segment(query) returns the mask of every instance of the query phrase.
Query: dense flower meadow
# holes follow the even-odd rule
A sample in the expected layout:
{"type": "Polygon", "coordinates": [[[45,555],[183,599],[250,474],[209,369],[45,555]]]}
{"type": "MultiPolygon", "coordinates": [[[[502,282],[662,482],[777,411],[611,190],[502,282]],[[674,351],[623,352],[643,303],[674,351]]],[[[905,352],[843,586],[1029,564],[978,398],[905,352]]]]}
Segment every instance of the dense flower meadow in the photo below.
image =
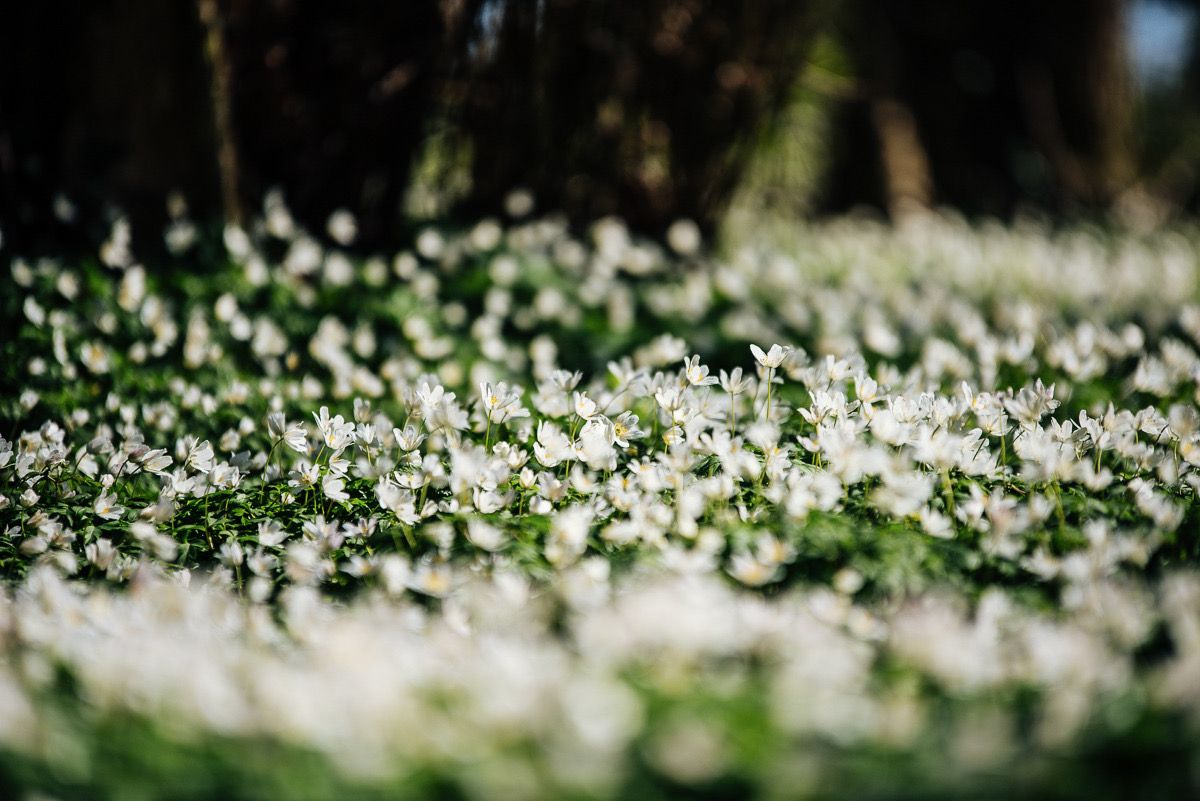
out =
{"type": "Polygon", "coordinates": [[[331,216],[326,248],[271,197],[259,223],[208,234],[181,215],[165,235],[173,263],[144,268],[120,219],[94,258],[7,257],[0,427],[0,796],[71,798],[786,798],[939,797],[1184,798],[1200,790],[1200,231],[1141,233],[975,226],[935,216],[892,229],[859,219],[824,223],[717,258],[700,249],[697,229],[681,221],[658,246],[605,219],[580,238],[552,218],[415,230],[411,249],[389,257],[350,257],[354,218],[331,216]]]}

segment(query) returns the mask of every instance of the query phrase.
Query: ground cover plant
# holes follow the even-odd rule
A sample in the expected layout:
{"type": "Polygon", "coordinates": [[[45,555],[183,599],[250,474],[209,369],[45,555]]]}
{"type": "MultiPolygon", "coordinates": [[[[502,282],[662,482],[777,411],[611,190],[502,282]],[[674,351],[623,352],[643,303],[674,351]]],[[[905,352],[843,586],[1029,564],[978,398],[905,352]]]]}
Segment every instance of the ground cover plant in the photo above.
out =
{"type": "MultiPolygon", "coordinates": [[[[120,220],[94,258],[11,257],[4,283],[0,421],[0,791],[65,798],[706,798],[1183,797],[1200,791],[1200,471],[1200,231],[1146,233],[977,226],[930,216],[893,229],[857,219],[822,223],[716,257],[699,249],[695,227],[679,222],[661,246],[632,237],[613,219],[576,236],[554,219],[424,228],[402,253],[363,258],[319,243],[273,198],[256,224],[206,234],[181,217],[166,234],[178,269],[143,268],[120,220]]],[[[351,244],[354,218],[331,217],[331,240],[351,244]]]]}

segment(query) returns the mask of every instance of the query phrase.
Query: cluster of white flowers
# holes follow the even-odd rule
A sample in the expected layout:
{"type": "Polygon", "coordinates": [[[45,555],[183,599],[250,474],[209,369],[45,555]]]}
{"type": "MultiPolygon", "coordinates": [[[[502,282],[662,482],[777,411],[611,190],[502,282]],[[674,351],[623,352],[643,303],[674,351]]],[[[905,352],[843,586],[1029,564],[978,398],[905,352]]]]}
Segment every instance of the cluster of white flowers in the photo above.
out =
{"type": "MultiPolygon", "coordinates": [[[[754,587],[780,579],[796,548],[779,533],[800,531],[811,514],[859,511],[917,525],[929,536],[977,546],[981,556],[1017,563],[1041,580],[1057,579],[1076,549],[1108,549],[1108,536],[1090,536],[1069,547],[1040,536],[1046,529],[1107,530],[1115,528],[1108,508],[1137,510],[1118,527],[1131,544],[1112,551],[1111,559],[1140,565],[1179,527],[1200,483],[1200,418],[1193,404],[1100,410],[1057,420],[1056,388],[1037,381],[1016,391],[984,392],[965,384],[954,394],[933,393],[893,375],[899,384],[884,386],[861,357],[816,359],[776,344],[766,351],[754,345],[757,376],[721,371],[718,379],[693,355],[672,371],[612,363],[607,381],[582,382],[581,374],[554,369],[527,395],[521,386],[485,383],[462,400],[430,374],[391,381],[400,421],[358,398],[350,420],[322,405],[305,423],[274,409],[260,422],[246,415],[248,387],[207,398],[210,415],[238,421],[213,440],[192,435],[164,438],[151,421],[174,416],[109,395],[103,409],[23,432],[13,444],[0,439],[0,469],[13,489],[0,500],[12,518],[5,532],[22,554],[74,574],[79,553],[112,579],[128,579],[142,557],[177,551],[164,540],[177,526],[181,505],[193,515],[202,506],[204,537],[221,539],[230,580],[248,554],[253,598],[269,598],[276,578],[312,584],[336,575],[415,575],[442,588],[445,575],[400,562],[416,553],[373,552],[371,539],[397,529],[432,545],[421,558],[445,564],[462,539],[492,556],[533,517],[549,517],[549,534],[537,544],[550,565],[564,568],[588,552],[639,549],[666,563],[721,567],[754,587]],[[251,504],[249,518],[228,518],[230,500],[251,504]],[[64,517],[54,505],[65,501],[95,514],[64,517]],[[1090,495],[1094,507],[1063,507],[1090,495]],[[208,499],[216,493],[223,504],[215,514],[208,499]]],[[[275,394],[263,400],[270,409],[283,403],[275,394]]]]}
{"type": "MultiPolygon", "coordinates": [[[[60,663],[99,709],[168,718],[208,736],[265,735],[326,753],[347,770],[376,775],[434,765],[462,766],[478,791],[531,798],[537,779],[609,793],[634,748],[673,781],[707,781],[734,764],[728,733],[688,712],[652,724],[631,670],[664,694],[770,687],[767,719],[783,736],[779,761],[805,736],[913,748],[926,736],[927,695],[910,679],[880,689],[877,666],[898,664],[962,699],[1030,686],[1045,694],[1035,722],[1038,747],[1061,748],[1094,722],[1099,704],[1200,711],[1196,500],[1200,487],[1200,237],[1169,233],[1141,238],[968,227],[935,218],[898,230],[837,223],[810,230],[804,251],[750,250],[712,261],[686,246],[675,258],[604,220],[581,242],[555,221],[421,233],[410,252],[357,262],[302,231],[275,197],[254,229],[224,232],[231,266],[200,291],[138,266],[120,224],[103,249],[104,272],[82,273],[51,259],[12,261],[18,341],[7,372],[24,390],[0,409],[18,429],[0,442],[0,570],[14,587],[0,607],[0,729],[10,749],[56,742],[33,697],[60,663]],[[1167,630],[1172,654],[1144,671],[1133,655],[1167,630]],[[1058,613],[1037,613],[987,582],[1029,588],[1058,613]],[[349,608],[331,599],[349,587],[362,594],[349,608]],[[1144,570],[1175,572],[1156,584],[1139,578],[1144,570]],[[777,600],[746,588],[780,588],[777,600]]],[[[1008,759],[1016,746],[1011,714],[986,703],[1000,734],[984,743],[963,716],[955,744],[983,768],[1008,759]]],[[[329,222],[333,239],[352,242],[355,222],[342,212],[329,222]]]]}
{"type": "Polygon", "coordinates": [[[560,574],[549,593],[535,589],[526,575],[508,571],[473,579],[436,614],[417,604],[366,596],[348,607],[330,606],[309,589],[290,589],[281,601],[281,622],[218,586],[186,586],[150,570],[124,595],[65,583],[54,571],[39,569],[21,589],[0,599],[0,633],[13,660],[0,662],[0,747],[56,764],[74,733],[63,719],[40,714],[38,696],[52,683],[57,665],[70,671],[96,716],[151,715],[185,746],[217,738],[267,738],[321,754],[358,781],[389,782],[428,770],[445,772],[478,797],[553,798],[567,792],[615,795],[638,755],[677,783],[705,782],[737,767],[773,790],[805,795],[828,780],[819,769],[799,785],[787,767],[827,742],[842,748],[933,749],[956,760],[938,772],[946,783],[1003,770],[1020,776],[1018,726],[1030,726],[1035,749],[1065,755],[1081,733],[1097,726],[1119,733],[1146,708],[1180,711],[1200,725],[1200,578],[1180,574],[1151,589],[1109,579],[1096,583],[1067,620],[1030,612],[998,590],[988,591],[971,613],[962,598],[930,595],[881,612],[860,606],[845,592],[816,588],[766,600],[705,576],[644,578],[609,587],[604,562],[591,561],[560,574]],[[776,732],[769,749],[752,764],[737,764],[738,719],[704,708],[713,696],[732,706],[740,699],[759,698],[751,725],[776,732]],[[1133,653],[1157,626],[1167,626],[1180,648],[1150,671],[1137,675],[1133,653]],[[1003,699],[1018,689],[1042,700],[1031,715],[1005,706],[1003,699]],[[931,729],[940,696],[963,702],[952,718],[931,729]],[[880,679],[875,666],[888,663],[891,678],[880,679]]]}

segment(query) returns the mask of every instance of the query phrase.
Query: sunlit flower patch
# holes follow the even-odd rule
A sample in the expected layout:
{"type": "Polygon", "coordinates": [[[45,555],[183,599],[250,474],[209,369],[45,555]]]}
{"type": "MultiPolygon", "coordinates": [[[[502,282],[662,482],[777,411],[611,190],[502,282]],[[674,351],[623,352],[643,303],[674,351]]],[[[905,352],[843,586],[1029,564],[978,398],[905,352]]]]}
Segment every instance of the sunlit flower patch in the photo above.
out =
{"type": "MultiPolygon", "coordinates": [[[[168,236],[175,269],[141,267],[119,222],[95,259],[13,258],[2,302],[7,324],[0,443],[0,784],[77,797],[178,797],[206,776],[275,796],[653,797],[688,787],[716,796],[821,797],[995,791],[1113,798],[1149,779],[1113,776],[1106,754],[1137,754],[1164,798],[1196,792],[1200,717],[1200,470],[1198,234],[1189,230],[1148,235],[971,227],[934,217],[897,230],[845,220],[803,230],[791,246],[761,244],[716,258],[679,234],[658,247],[606,219],[580,238],[552,219],[421,231],[401,254],[360,257],[320,245],[273,200],[260,223],[210,238],[168,236]],[[248,743],[273,759],[239,760],[248,743]]],[[[342,213],[329,225],[348,246],[355,221],[342,213]]]]}

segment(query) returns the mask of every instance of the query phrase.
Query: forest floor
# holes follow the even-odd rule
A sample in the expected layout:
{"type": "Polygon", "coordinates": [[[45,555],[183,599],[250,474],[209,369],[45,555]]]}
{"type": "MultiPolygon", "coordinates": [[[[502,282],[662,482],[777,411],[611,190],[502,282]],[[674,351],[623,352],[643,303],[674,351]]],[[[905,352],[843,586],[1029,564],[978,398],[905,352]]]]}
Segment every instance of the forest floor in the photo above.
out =
{"type": "Polygon", "coordinates": [[[896,229],[847,219],[794,230],[788,248],[757,242],[718,258],[697,249],[695,231],[677,225],[665,246],[636,239],[611,219],[576,237],[552,219],[421,230],[407,252],[365,258],[319,243],[279,209],[262,222],[209,237],[182,220],[168,232],[171,263],[142,267],[119,223],[94,259],[12,258],[0,302],[7,335],[0,341],[0,796],[94,799],[937,797],[1180,798],[1200,792],[1200,230],[1147,233],[985,226],[932,217],[896,229]]]}

